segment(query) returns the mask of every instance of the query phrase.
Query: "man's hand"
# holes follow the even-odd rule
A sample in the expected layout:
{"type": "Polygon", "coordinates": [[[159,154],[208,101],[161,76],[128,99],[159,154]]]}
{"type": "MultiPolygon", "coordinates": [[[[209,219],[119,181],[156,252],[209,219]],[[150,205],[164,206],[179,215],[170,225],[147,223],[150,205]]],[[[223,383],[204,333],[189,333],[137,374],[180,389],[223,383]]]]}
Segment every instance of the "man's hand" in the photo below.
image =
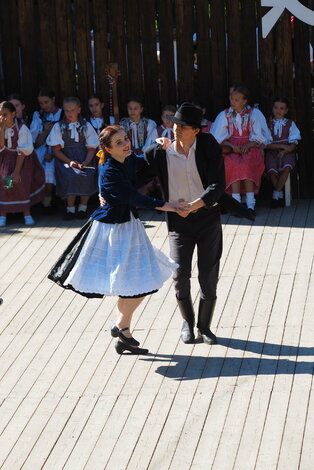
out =
{"type": "Polygon", "coordinates": [[[183,199],[179,199],[175,204],[176,204],[176,211],[181,217],[186,218],[189,214],[191,210],[191,204],[187,202],[183,199]]]}
{"type": "Polygon", "coordinates": [[[99,198],[100,206],[104,206],[106,205],[106,201],[101,195],[100,193],[98,196],[99,198]]]}
{"type": "Polygon", "coordinates": [[[156,139],[156,142],[161,145],[163,150],[167,150],[170,146],[172,142],[171,140],[166,137],[161,137],[156,139]]]}

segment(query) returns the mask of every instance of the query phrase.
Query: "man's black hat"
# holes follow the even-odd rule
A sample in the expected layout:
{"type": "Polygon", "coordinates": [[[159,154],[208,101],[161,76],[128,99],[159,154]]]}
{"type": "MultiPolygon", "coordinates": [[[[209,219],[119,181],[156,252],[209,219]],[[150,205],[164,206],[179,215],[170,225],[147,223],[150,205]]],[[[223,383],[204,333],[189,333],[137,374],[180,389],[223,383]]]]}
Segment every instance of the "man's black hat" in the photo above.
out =
{"type": "Polygon", "coordinates": [[[172,122],[183,125],[201,128],[203,127],[202,122],[203,117],[202,110],[193,105],[192,103],[184,102],[178,109],[174,115],[166,115],[167,119],[172,122]]]}

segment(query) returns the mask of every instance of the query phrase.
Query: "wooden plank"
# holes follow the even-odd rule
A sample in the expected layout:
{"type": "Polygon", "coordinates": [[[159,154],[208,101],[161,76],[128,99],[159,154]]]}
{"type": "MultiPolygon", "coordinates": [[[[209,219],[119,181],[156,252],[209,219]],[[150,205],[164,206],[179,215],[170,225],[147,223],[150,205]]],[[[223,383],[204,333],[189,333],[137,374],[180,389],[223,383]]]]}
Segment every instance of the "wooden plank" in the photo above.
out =
{"type": "Polygon", "coordinates": [[[273,53],[275,46],[275,36],[274,29],[270,32],[266,38],[262,38],[262,31],[261,18],[267,11],[267,9],[259,5],[257,6],[258,16],[258,27],[259,49],[259,82],[261,110],[267,116],[271,114],[273,95],[276,86],[275,79],[276,81],[275,72],[275,63],[273,53]]]}
{"type": "Polygon", "coordinates": [[[128,50],[127,52],[128,74],[128,96],[136,95],[135,96],[139,95],[140,98],[143,99],[143,82],[142,59],[141,42],[140,38],[139,17],[140,15],[138,1],[136,0],[129,0],[125,5],[126,33],[126,38],[128,50]]]}
{"type": "Polygon", "coordinates": [[[228,70],[228,87],[243,80],[241,71],[242,67],[241,46],[241,26],[240,5],[239,1],[230,0],[226,0],[226,8],[227,30],[227,48],[228,70]]]}
{"type": "Polygon", "coordinates": [[[43,85],[48,86],[53,89],[57,97],[61,98],[59,86],[60,86],[59,77],[60,72],[59,68],[57,46],[57,35],[55,3],[48,0],[39,1],[37,6],[38,10],[38,17],[40,33],[39,39],[40,55],[40,61],[39,65],[40,73],[40,84],[43,85]]]}
{"type": "Polygon", "coordinates": [[[157,61],[157,43],[156,20],[155,0],[139,0],[139,13],[141,33],[143,68],[144,80],[145,100],[144,98],[146,115],[159,123],[161,112],[160,106],[157,61]]]}
{"type": "Polygon", "coordinates": [[[73,26],[71,3],[71,0],[55,0],[55,7],[57,22],[56,20],[57,34],[57,42],[58,62],[62,69],[59,76],[60,80],[60,92],[62,97],[77,95],[77,87],[75,81],[74,47],[73,41],[74,41],[72,26],[73,26]]]}
{"type": "Polygon", "coordinates": [[[106,65],[109,61],[108,42],[109,25],[107,23],[107,9],[105,8],[103,0],[93,0],[91,5],[92,9],[93,28],[95,71],[96,93],[101,96],[105,104],[105,115],[109,116],[108,101],[108,94],[109,90],[106,72],[106,65]]]}
{"type": "Polygon", "coordinates": [[[207,112],[211,112],[213,96],[213,89],[209,86],[212,78],[211,61],[210,20],[209,22],[210,8],[208,0],[196,0],[195,4],[196,18],[196,31],[197,37],[196,42],[197,46],[196,50],[197,58],[197,71],[195,74],[195,95],[206,108],[207,112]]]}
{"type": "Polygon", "coordinates": [[[295,120],[295,107],[293,99],[294,94],[293,89],[293,70],[292,47],[291,15],[289,11],[286,9],[276,24],[275,29],[275,35],[276,47],[275,51],[276,57],[276,93],[287,97],[290,103],[289,112],[291,117],[295,120]]]}
{"type": "Polygon", "coordinates": [[[39,35],[38,32],[38,24],[36,24],[35,19],[34,0],[18,0],[19,35],[21,51],[20,49],[21,71],[21,90],[22,96],[25,96],[27,107],[33,108],[37,108],[37,102],[36,98],[39,87],[38,64],[37,65],[38,51],[38,44],[37,39],[39,35]]]}
{"type": "Polygon", "coordinates": [[[214,72],[212,76],[213,99],[212,104],[213,108],[212,110],[213,116],[216,116],[223,108],[229,104],[228,98],[226,58],[226,48],[225,11],[225,2],[220,0],[211,0],[210,7],[211,42],[212,60],[211,68],[214,72]]]}
{"type": "Polygon", "coordinates": [[[0,17],[1,25],[1,50],[4,75],[4,83],[5,93],[2,97],[7,96],[11,93],[20,91],[21,87],[20,74],[19,41],[18,14],[18,6],[16,1],[9,2],[1,1],[0,3],[1,13],[0,17]]]}
{"type": "Polygon", "coordinates": [[[108,18],[119,18],[119,21],[110,21],[108,25],[110,29],[110,47],[109,56],[110,62],[118,63],[118,67],[120,72],[120,76],[118,82],[118,91],[120,115],[121,117],[126,116],[126,103],[129,95],[128,82],[128,70],[127,66],[126,43],[124,23],[124,4],[123,0],[108,0],[108,18]]]}
{"type": "Polygon", "coordinates": [[[82,109],[85,116],[88,111],[87,101],[94,88],[93,83],[93,77],[92,73],[93,69],[92,65],[91,44],[91,34],[90,32],[91,28],[89,10],[89,0],[74,0],[75,24],[75,39],[76,63],[78,83],[77,82],[78,90],[78,96],[80,97],[82,109]]]}
{"type": "Polygon", "coordinates": [[[257,30],[256,13],[256,0],[241,0],[241,41],[243,54],[241,55],[242,79],[248,87],[250,91],[250,103],[253,104],[259,102],[260,91],[258,85],[258,77],[257,62],[258,64],[256,34],[257,30]]]}
{"type": "Polygon", "coordinates": [[[157,6],[157,20],[159,36],[160,60],[159,67],[161,104],[164,106],[168,104],[176,105],[178,101],[177,97],[175,71],[174,46],[174,36],[173,32],[174,28],[174,17],[172,1],[157,0],[156,4],[157,6]]]}
{"type": "Polygon", "coordinates": [[[192,2],[187,2],[183,0],[175,0],[174,6],[175,4],[176,39],[177,61],[178,73],[177,77],[178,93],[178,100],[181,104],[183,101],[192,101],[194,94],[194,49],[193,51],[194,15],[193,6],[192,2]]]}

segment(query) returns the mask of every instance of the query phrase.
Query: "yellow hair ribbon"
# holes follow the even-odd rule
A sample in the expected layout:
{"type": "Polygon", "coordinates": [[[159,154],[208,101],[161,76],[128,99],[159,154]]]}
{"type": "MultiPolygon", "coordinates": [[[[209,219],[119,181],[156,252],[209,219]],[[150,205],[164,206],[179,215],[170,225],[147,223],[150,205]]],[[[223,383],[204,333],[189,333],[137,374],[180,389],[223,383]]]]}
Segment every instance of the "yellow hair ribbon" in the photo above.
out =
{"type": "Polygon", "coordinates": [[[104,150],[99,150],[96,155],[99,159],[99,164],[102,165],[104,164],[105,160],[105,155],[103,151],[104,150]]]}

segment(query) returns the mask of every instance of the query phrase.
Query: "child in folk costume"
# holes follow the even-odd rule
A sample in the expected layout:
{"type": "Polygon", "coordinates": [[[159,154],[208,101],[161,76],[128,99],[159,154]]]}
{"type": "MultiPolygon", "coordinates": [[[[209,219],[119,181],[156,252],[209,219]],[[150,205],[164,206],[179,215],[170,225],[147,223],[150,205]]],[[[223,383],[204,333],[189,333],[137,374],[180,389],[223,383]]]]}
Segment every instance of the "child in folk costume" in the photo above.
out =
{"type": "Polygon", "coordinates": [[[87,216],[87,204],[90,196],[97,192],[97,181],[95,159],[95,153],[98,146],[98,142],[97,135],[90,123],[80,118],[81,107],[79,99],[75,97],[69,97],[63,100],[63,108],[65,115],[64,119],[54,125],[47,139],[47,144],[53,147],[53,154],[56,158],[55,164],[56,172],[56,192],[59,197],[66,199],[67,205],[64,220],[73,220],[75,216],[75,207],[76,197],[80,200],[76,217],[84,220],[87,216]]]}
{"type": "Polygon", "coordinates": [[[30,213],[30,208],[32,204],[39,203],[44,198],[45,182],[44,172],[34,152],[31,133],[27,127],[16,119],[16,113],[14,105],[9,102],[2,102],[0,105],[0,211],[0,226],[6,226],[6,213],[12,213],[23,212],[26,225],[34,225],[34,220],[30,213]]]}
{"type": "Polygon", "coordinates": [[[41,88],[38,94],[38,102],[41,110],[34,112],[30,128],[36,153],[39,160],[44,169],[46,182],[45,197],[43,202],[43,206],[48,209],[51,209],[52,195],[54,186],[56,185],[55,172],[55,160],[53,156],[51,147],[47,144],[46,140],[55,122],[59,122],[63,114],[62,109],[57,106],[55,102],[55,92],[49,88],[41,88]]]}
{"type": "Polygon", "coordinates": [[[299,140],[301,139],[300,132],[295,123],[290,119],[286,118],[288,111],[289,104],[287,99],[283,97],[278,97],[273,102],[272,115],[267,122],[272,138],[271,142],[267,146],[265,159],[267,172],[274,188],[271,206],[273,208],[282,207],[284,204],[283,193],[283,189],[290,172],[294,168],[296,157],[295,152],[299,140]]]}
{"type": "Polygon", "coordinates": [[[132,151],[137,155],[143,155],[144,149],[154,143],[157,136],[156,130],[157,128],[156,122],[146,117],[142,117],[143,109],[143,102],[138,98],[130,98],[127,103],[128,117],[121,119],[120,123],[123,127],[131,142],[132,151]]]}
{"type": "MultiPolygon", "coordinates": [[[[120,123],[130,139],[132,152],[139,156],[143,156],[143,153],[146,148],[155,143],[157,136],[157,127],[156,122],[146,117],[142,117],[143,109],[143,102],[138,98],[134,97],[129,99],[127,104],[128,116],[129,117],[121,119],[120,123]]],[[[136,185],[141,193],[147,195],[155,193],[158,189],[158,182],[156,178],[148,178],[137,177],[136,185]]]]}
{"type": "Polygon", "coordinates": [[[158,138],[165,137],[169,139],[169,140],[173,140],[174,139],[173,126],[173,122],[169,121],[169,120],[166,115],[174,115],[176,111],[176,107],[171,105],[167,105],[163,107],[161,116],[162,124],[157,127],[157,136],[158,138]]]}
{"type": "Polygon", "coordinates": [[[145,354],[149,350],[138,348],[139,344],[131,335],[130,326],[133,313],[146,295],[156,292],[171,275],[177,265],[161,252],[152,246],[137,212],[136,205],[167,211],[179,211],[185,209],[186,203],[170,203],[144,196],[137,192],[134,186],[135,173],[138,165],[144,161],[132,153],[129,139],[122,126],[114,125],[105,128],[99,135],[99,142],[103,150],[100,161],[99,180],[99,192],[106,201],[105,205],[100,207],[91,215],[91,219],[81,230],[60,258],[48,277],[63,287],[73,290],[87,297],[102,297],[106,295],[119,295],[117,323],[111,328],[111,336],[119,338],[115,346],[117,353],[121,354],[126,350],[136,354],[145,354]]]}
{"type": "Polygon", "coordinates": [[[18,93],[12,93],[7,97],[7,101],[11,102],[14,106],[16,111],[16,117],[19,121],[27,126],[29,125],[29,121],[28,117],[26,113],[26,107],[25,102],[21,95],[18,93]]]}
{"type": "Polygon", "coordinates": [[[248,91],[245,87],[239,86],[234,89],[230,96],[231,107],[221,112],[217,117],[211,128],[211,133],[223,147],[226,178],[226,190],[232,193],[232,197],[241,203],[241,194],[246,194],[246,201],[247,207],[254,215],[255,211],[255,195],[259,190],[262,175],[264,171],[264,157],[261,148],[265,146],[269,141],[263,133],[262,128],[261,121],[258,114],[251,108],[247,106],[248,96],[248,91]]]}
{"type": "Polygon", "coordinates": [[[94,129],[97,134],[98,135],[105,126],[106,125],[104,115],[104,103],[101,97],[97,95],[91,95],[89,99],[88,100],[88,105],[90,113],[90,116],[88,120],[90,122],[94,129]]]}

